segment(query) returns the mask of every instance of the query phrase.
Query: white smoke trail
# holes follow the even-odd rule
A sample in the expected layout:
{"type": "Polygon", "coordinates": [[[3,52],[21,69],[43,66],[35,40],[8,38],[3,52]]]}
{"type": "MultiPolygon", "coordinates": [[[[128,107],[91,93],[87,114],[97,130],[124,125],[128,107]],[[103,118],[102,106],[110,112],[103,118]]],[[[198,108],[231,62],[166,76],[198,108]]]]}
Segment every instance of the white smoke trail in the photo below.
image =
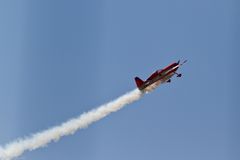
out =
{"type": "Polygon", "coordinates": [[[0,146],[0,160],[10,160],[19,156],[23,154],[27,150],[31,151],[41,147],[45,146],[52,141],[56,141],[60,138],[68,135],[73,134],[79,129],[84,128],[91,124],[92,123],[97,121],[103,118],[109,114],[113,112],[117,111],[126,105],[131,103],[139,99],[140,99],[143,94],[142,92],[137,89],[134,90],[120,97],[115,100],[101,106],[86,113],[84,113],[78,117],[70,120],[60,125],[41,132],[35,134],[30,137],[29,137],[15,141],[3,147],[0,146]]]}

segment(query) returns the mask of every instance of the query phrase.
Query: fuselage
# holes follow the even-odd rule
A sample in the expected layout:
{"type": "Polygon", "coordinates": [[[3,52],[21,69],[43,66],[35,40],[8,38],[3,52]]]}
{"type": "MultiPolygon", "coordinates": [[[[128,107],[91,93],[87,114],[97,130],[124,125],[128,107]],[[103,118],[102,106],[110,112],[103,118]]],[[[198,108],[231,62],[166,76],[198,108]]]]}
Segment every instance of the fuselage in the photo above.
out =
{"type": "Polygon", "coordinates": [[[155,77],[154,77],[150,80],[145,81],[144,83],[139,89],[145,92],[147,92],[151,91],[157,87],[161,84],[166,83],[175,73],[179,67],[179,63],[172,63],[172,64],[168,66],[163,69],[157,70],[156,73],[157,73],[155,77]]]}

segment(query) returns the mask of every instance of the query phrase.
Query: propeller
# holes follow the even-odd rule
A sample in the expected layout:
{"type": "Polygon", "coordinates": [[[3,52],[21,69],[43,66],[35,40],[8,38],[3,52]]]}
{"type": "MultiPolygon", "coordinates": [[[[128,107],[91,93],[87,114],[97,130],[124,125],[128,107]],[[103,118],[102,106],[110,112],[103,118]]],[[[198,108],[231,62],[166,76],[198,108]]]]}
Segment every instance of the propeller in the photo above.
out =
{"type": "Polygon", "coordinates": [[[188,61],[186,60],[185,60],[179,65],[182,65],[188,61]]]}

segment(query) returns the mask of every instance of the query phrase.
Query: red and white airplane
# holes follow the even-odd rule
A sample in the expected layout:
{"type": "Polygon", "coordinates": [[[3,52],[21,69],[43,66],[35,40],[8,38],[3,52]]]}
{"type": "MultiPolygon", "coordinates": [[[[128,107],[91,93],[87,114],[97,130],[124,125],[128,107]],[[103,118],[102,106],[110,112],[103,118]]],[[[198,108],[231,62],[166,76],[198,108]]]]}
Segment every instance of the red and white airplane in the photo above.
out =
{"type": "Polygon", "coordinates": [[[183,75],[176,72],[180,66],[187,62],[187,60],[186,60],[182,63],[180,63],[180,59],[178,62],[175,62],[162,69],[160,69],[156,71],[145,81],[144,81],[137,77],[135,77],[135,81],[137,86],[140,91],[147,92],[151,91],[161,84],[164,83],[170,83],[171,81],[171,79],[170,79],[173,75],[177,75],[177,77],[181,77],[183,75]]]}

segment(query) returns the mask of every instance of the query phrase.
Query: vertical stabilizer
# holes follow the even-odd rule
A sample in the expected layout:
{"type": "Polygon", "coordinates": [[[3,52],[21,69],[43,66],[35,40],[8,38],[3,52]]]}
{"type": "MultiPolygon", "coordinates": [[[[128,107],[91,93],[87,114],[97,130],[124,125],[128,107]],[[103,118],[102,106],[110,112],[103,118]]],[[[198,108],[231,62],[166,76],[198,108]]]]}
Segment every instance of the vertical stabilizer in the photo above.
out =
{"type": "Polygon", "coordinates": [[[141,87],[144,83],[145,82],[138,77],[135,77],[135,81],[138,88],[142,88],[141,87]]]}

